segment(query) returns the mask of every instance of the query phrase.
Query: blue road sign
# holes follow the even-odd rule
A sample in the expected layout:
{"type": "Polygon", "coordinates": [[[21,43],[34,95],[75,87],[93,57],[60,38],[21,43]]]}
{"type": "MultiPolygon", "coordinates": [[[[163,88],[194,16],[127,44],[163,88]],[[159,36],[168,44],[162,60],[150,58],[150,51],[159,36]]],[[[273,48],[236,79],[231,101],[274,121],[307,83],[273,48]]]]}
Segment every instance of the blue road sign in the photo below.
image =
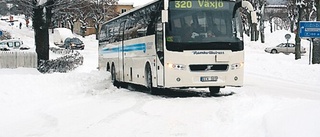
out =
{"type": "Polygon", "coordinates": [[[300,38],[320,38],[320,21],[300,21],[299,26],[300,26],[299,30],[299,34],[300,38]]]}
{"type": "Polygon", "coordinates": [[[3,33],[0,29],[0,37],[1,35],[2,37],[3,33]]]}

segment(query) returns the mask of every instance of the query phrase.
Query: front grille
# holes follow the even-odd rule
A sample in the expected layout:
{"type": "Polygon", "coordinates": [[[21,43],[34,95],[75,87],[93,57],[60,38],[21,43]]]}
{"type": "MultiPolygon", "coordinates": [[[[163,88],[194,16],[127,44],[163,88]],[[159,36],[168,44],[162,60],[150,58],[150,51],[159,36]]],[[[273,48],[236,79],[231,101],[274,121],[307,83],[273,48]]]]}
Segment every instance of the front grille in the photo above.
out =
{"type": "Polygon", "coordinates": [[[229,65],[227,64],[202,64],[198,65],[189,65],[191,71],[211,71],[209,70],[214,71],[225,71],[227,70],[229,65]]]}

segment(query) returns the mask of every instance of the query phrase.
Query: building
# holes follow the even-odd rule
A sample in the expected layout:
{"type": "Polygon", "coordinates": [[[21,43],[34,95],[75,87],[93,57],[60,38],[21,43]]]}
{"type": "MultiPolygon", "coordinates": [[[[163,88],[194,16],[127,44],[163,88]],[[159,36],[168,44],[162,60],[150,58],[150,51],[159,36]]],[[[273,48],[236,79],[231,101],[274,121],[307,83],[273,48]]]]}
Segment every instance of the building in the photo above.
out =
{"type": "Polygon", "coordinates": [[[116,9],[115,7],[116,12],[120,14],[130,10],[133,9],[133,3],[118,3],[118,5],[116,5],[116,9]]]}
{"type": "MultiPolygon", "coordinates": [[[[117,3],[119,4],[115,5],[115,10],[118,15],[125,12],[130,10],[133,9],[133,3],[117,3]]],[[[95,23],[91,18],[88,18],[86,21],[87,25],[86,29],[85,36],[91,35],[96,33],[96,31],[94,27],[95,23]]],[[[73,32],[77,34],[82,35],[82,33],[81,29],[82,23],[79,21],[78,21],[74,23],[74,27],[73,32]]]]}

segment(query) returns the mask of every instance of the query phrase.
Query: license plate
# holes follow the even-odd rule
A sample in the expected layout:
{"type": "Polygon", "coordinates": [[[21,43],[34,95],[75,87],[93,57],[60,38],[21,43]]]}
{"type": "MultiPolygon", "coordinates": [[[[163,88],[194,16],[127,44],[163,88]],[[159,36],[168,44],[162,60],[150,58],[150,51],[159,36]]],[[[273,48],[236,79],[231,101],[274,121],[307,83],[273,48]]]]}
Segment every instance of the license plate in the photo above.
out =
{"type": "Polygon", "coordinates": [[[203,82],[213,81],[217,81],[218,80],[218,76],[207,76],[203,77],[200,77],[200,81],[203,82]]]}

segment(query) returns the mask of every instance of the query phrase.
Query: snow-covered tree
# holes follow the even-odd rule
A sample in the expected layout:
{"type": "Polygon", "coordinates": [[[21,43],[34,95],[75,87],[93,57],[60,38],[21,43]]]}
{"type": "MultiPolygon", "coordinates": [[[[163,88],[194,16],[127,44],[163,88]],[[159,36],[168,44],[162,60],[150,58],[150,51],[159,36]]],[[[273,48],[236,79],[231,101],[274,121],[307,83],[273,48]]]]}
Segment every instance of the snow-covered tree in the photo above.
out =
{"type": "Polygon", "coordinates": [[[116,16],[117,16],[117,14],[115,10],[115,6],[113,5],[116,5],[118,1],[116,0],[91,0],[90,2],[92,6],[91,5],[90,17],[94,20],[95,24],[94,26],[96,31],[96,39],[98,39],[98,34],[100,27],[100,25],[104,23],[108,20],[116,16]]]}
{"type": "Polygon", "coordinates": [[[0,15],[6,15],[9,9],[7,6],[8,5],[4,2],[0,2],[0,15]]]}
{"type": "Polygon", "coordinates": [[[264,29],[265,28],[264,23],[265,19],[264,21],[264,15],[265,9],[264,11],[266,4],[266,0],[257,0],[254,2],[254,6],[257,12],[258,21],[259,27],[260,37],[261,43],[264,43],[265,42],[265,38],[264,29]]]}
{"type": "Polygon", "coordinates": [[[55,10],[64,8],[66,5],[73,4],[73,0],[14,0],[13,2],[19,6],[24,12],[26,15],[30,15],[32,17],[34,33],[35,35],[35,42],[36,50],[38,57],[38,63],[42,60],[49,60],[49,28],[51,24],[51,20],[54,13],[52,12],[55,10]]]}

